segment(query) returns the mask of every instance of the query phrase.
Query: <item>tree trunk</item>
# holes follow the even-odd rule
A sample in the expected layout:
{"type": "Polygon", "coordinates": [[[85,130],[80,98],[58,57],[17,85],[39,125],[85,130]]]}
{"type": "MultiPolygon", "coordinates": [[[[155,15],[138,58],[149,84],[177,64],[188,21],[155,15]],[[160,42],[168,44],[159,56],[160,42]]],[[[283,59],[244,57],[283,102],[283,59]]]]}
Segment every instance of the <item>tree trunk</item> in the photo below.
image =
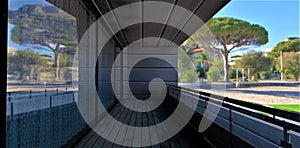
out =
{"type": "Polygon", "coordinates": [[[204,72],[208,71],[208,66],[209,68],[207,60],[205,60],[204,63],[204,72]]]}
{"type": "Polygon", "coordinates": [[[228,53],[226,52],[221,55],[223,55],[224,67],[224,78],[225,82],[229,82],[229,74],[228,70],[229,72],[228,67],[228,53]]]}
{"type": "Polygon", "coordinates": [[[33,78],[33,74],[35,70],[38,66],[34,66],[32,67],[31,67],[29,76],[29,80],[32,80],[33,78]]]}
{"type": "Polygon", "coordinates": [[[59,78],[59,72],[60,64],[59,66],[60,58],[60,53],[58,52],[54,52],[55,60],[54,67],[56,68],[55,71],[55,79],[58,80],[59,78]]]}
{"type": "Polygon", "coordinates": [[[298,81],[299,77],[297,72],[295,75],[294,73],[295,81],[298,81]]]}

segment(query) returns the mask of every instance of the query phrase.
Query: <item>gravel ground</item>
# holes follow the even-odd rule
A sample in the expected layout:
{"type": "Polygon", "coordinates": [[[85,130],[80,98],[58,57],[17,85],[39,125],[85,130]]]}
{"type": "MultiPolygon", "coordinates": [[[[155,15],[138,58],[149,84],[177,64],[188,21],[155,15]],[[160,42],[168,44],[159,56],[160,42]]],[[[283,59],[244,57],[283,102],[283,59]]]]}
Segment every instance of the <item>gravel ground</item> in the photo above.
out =
{"type": "Polygon", "coordinates": [[[300,86],[261,86],[257,87],[241,88],[228,88],[226,91],[224,86],[223,88],[217,90],[205,89],[201,89],[201,86],[199,89],[199,83],[195,83],[191,84],[184,84],[180,86],[184,87],[191,88],[206,92],[217,94],[221,95],[240,100],[257,103],[260,104],[300,104],[300,86]]]}
{"type": "Polygon", "coordinates": [[[300,93],[300,87],[298,86],[259,86],[261,87],[241,88],[234,88],[228,89],[224,92],[220,92],[208,90],[199,89],[199,90],[212,92],[215,93],[227,96],[232,98],[250,102],[252,102],[260,104],[300,104],[300,97],[299,99],[300,93]]]}

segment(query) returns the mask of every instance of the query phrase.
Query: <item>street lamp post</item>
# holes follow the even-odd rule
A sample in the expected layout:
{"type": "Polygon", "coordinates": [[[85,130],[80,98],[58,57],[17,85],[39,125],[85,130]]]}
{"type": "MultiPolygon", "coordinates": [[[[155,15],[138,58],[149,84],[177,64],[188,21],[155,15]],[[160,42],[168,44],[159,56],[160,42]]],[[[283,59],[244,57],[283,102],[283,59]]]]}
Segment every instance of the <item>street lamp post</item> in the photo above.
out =
{"type": "Polygon", "coordinates": [[[242,68],[242,80],[244,83],[244,68],[242,68]]]}
{"type": "Polygon", "coordinates": [[[236,68],[236,87],[239,87],[238,74],[238,68],[236,68]]]}
{"type": "Polygon", "coordinates": [[[250,79],[250,67],[248,67],[248,82],[250,79]]]}
{"type": "Polygon", "coordinates": [[[280,58],[281,72],[281,81],[283,81],[283,58],[282,51],[280,51],[280,58]]]}
{"type": "Polygon", "coordinates": [[[238,83],[238,68],[236,68],[236,80],[238,83]]]}

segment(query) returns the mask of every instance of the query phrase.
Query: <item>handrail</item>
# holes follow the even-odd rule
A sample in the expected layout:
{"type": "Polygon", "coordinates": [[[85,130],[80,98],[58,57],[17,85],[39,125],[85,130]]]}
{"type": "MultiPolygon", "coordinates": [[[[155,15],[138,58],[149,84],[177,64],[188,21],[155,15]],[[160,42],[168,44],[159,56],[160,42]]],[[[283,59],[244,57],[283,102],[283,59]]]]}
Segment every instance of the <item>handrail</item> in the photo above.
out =
{"type": "Polygon", "coordinates": [[[77,91],[69,90],[70,91],[66,90],[61,90],[59,91],[58,89],[54,91],[47,91],[45,88],[45,91],[34,91],[36,92],[28,91],[16,92],[10,93],[12,92],[7,93],[7,96],[6,97],[9,101],[10,102],[13,100],[20,98],[26,98],[26,97],[30,99],[32,97],[50,96],[55,96],[60,95],[72,93],[77,91]]]}
{"type": "MultiPolygon", "coordinates": [[[[41,106],[39,105],[32,107],[32,106],[28,108],[25,107],[22,109],[26,108],[23,112],[19,112],[16,114],[22,113],[34,111],[43,109],[48,108],[52,108],[57,106],[66,105],[72,103],[77,102],[74,97],[74,93],[76,93],[76,91],[67,91],[69,92],[64,92],[51,94],[43,95],[37,95],[33,97],[37,97],[37,98],[48,102],[50,103],[45,105],[45,104],[41,106]],[[72,95],[72,97],[70,101],[59,104],[53,105],[54,101],[52,100],[56,98],[52,98],[54,97],[64,95],[68,95],[68,94],[72,95]]],[[[6,112],[10,111],[10,114],[8,115],[15,115],[15,111],[14,108],[15,104],[25,101],[29,102],[35,100],[33,100],[27,96],[28,97],[27,99],[15,100],[12,101],[11,99],[7,101],[10,101],[6,104],[10,106],[10,109],[6,112]]],[[[59,99],[62,100],[67,99],[65,98],[59,99]]]]}
{"type": "Polygon", "coordinates": [[[172,85],[167,85],[169,89],[171,89],[181,91],[189,94],[193,96],[197,97],[202,100],[214,102],[222,102],[221,106],[246,114],[252,117],[260,119],[274,124],[285,128],[293,130],[297,132],[300,132],[300,126],[283,120],[276,119],[275,116],[283,118],[300,123],[300,114],[296,112],[291,112],[278,109],[269,107],[254,103],[238,100],[231,98],[209,93],[181,87],[172,85]],[[271,117],[267,115],[262,113],[267,113],[273,115],[273,117],[271,117]],[[259,112],[255,112],[248,109],[250,109],[255,110],[259,112]]]}

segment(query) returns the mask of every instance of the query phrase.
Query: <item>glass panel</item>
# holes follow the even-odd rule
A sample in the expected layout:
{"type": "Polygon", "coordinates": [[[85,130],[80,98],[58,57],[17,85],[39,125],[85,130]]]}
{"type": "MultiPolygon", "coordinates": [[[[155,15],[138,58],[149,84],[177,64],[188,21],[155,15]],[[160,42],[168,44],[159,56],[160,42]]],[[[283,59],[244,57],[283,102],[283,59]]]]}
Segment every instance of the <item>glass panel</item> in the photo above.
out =
{"type": "Polygon", "coordinates": [[[7,96],[6,127],[7,131],[6,142],[6,147],[59,147],[65,144],[80,131],[86,127],[86,125],[79,112],[76,103],[78,75],[78,67],[73,67],[73,61],[77,45],[77,33],[76,18],[53,5],[43,0],[9,0],[8,31],[8,45],[7,52],[8,56],[7,67],[7,96]]]}

